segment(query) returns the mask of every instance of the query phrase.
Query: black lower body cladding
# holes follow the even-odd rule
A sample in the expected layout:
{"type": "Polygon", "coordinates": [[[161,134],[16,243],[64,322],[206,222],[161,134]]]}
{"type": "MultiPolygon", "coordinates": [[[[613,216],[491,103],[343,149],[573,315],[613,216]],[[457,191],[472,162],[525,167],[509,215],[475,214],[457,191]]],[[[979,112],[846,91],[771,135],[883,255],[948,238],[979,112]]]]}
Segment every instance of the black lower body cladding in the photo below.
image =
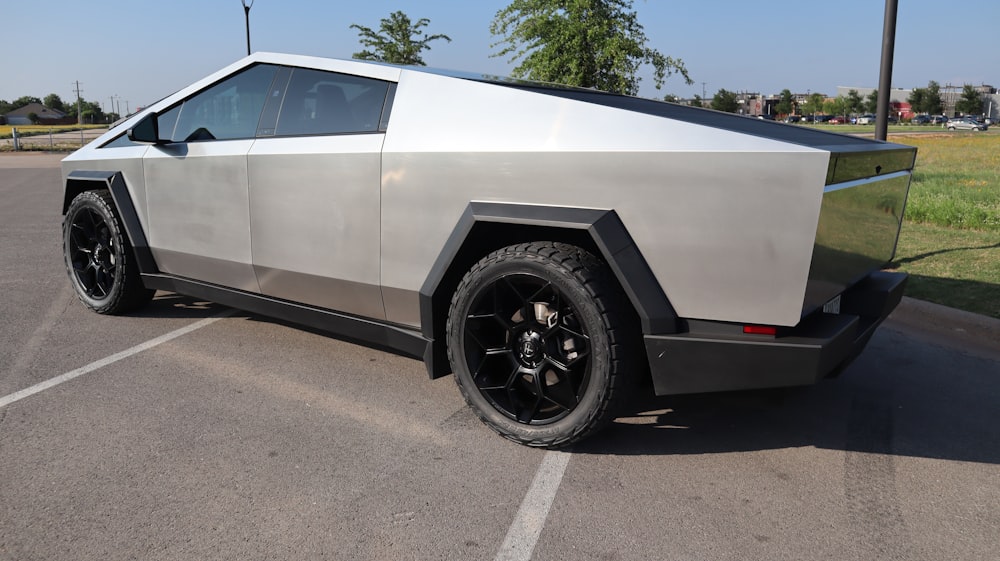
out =
{"type": "Polygon", "coordinates": [[[727,325],[731,332],[696,327],[686,333],[644,336],[656,394],[663,395],[807,385],[842,370],[860,354],[876,329],[900,302],[907,277],[904,273],[874,272],[841,295],[839,314],[818,311],[805,318],[796,327],[778,331],[778,336],[742,335],[740,326],[727,325]]]}

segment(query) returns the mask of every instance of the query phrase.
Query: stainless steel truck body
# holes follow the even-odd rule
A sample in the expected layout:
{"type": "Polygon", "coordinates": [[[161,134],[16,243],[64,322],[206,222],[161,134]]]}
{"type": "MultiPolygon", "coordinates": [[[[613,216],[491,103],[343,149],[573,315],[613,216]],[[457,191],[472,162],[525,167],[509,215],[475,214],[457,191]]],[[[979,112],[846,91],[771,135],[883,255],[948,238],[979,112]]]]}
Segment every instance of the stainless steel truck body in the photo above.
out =
{"type": "Polygon", "coordinates": [[[580,440],[612,418],[626,386],[650,374],[658,395],[809,384],[846,367],[901,298],[905,275],[879,271],[894,255],[915,156],[910,147],[638,98],[515,80],[354,61],[256,53],[154,104],[64,160],[64,244],[69,275],[83,302],[101,313],[121,313],[143,305],[159,288],[305,324],[423,359],[433,377],[453,371],[465,398],[485,422],[508,438],[537,446],[560,446],[580,440]]]}

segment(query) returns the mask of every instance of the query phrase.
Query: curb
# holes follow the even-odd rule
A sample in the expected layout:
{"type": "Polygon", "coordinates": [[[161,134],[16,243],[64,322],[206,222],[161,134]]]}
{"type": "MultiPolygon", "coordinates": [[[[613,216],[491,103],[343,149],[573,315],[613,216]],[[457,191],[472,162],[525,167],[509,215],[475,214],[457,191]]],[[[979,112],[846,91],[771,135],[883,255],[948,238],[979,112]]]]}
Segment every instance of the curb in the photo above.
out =
{"type": "Polygon", "coordinates": [[[891,328],[900,328],[908,333],[924,336],[936,341],[953,342],[978,348],[992,355],[1000,354],[1000,320],[990,317],[904,296],[898,306],[888,318],[886,325],[891,328]]]}

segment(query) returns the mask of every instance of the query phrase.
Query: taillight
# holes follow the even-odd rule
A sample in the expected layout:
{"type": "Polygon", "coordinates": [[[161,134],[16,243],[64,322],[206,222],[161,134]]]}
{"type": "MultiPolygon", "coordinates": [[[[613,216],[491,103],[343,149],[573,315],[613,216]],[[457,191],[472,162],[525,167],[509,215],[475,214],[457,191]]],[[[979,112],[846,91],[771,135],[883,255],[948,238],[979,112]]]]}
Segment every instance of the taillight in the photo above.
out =
{"type": "Polygon", "coordinates": [[[743,325],[743,334],[765,335],[776,336],[777,328],[773,326],[749,325],[743,325]]]}

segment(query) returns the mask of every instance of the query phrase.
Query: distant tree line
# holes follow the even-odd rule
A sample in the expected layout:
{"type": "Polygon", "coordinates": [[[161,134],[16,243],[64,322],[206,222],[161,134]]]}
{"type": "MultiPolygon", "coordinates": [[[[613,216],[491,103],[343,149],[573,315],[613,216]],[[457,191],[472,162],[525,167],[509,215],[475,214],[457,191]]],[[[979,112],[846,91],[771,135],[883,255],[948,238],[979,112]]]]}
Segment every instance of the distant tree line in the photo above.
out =
{"type": "MultiPolygon", "coordinates": [[[[4,115],[33,103],[39,103],[50,109],[56,110],[74,118],[78,118],[78,108],[76,103],[66,103],[54,92],[41,99],[33,96],[23,96],[10,102],[0,99],[0,115],[4,115]]],[[[98,102],[84,101],[80,103],[79,109],[85,123],[102,123],[111,122],[118,119],[118,115],[114,113],[105,113],[98,102]]],[[[37,121],[37,117],[32,121],[37,121]]]]}

